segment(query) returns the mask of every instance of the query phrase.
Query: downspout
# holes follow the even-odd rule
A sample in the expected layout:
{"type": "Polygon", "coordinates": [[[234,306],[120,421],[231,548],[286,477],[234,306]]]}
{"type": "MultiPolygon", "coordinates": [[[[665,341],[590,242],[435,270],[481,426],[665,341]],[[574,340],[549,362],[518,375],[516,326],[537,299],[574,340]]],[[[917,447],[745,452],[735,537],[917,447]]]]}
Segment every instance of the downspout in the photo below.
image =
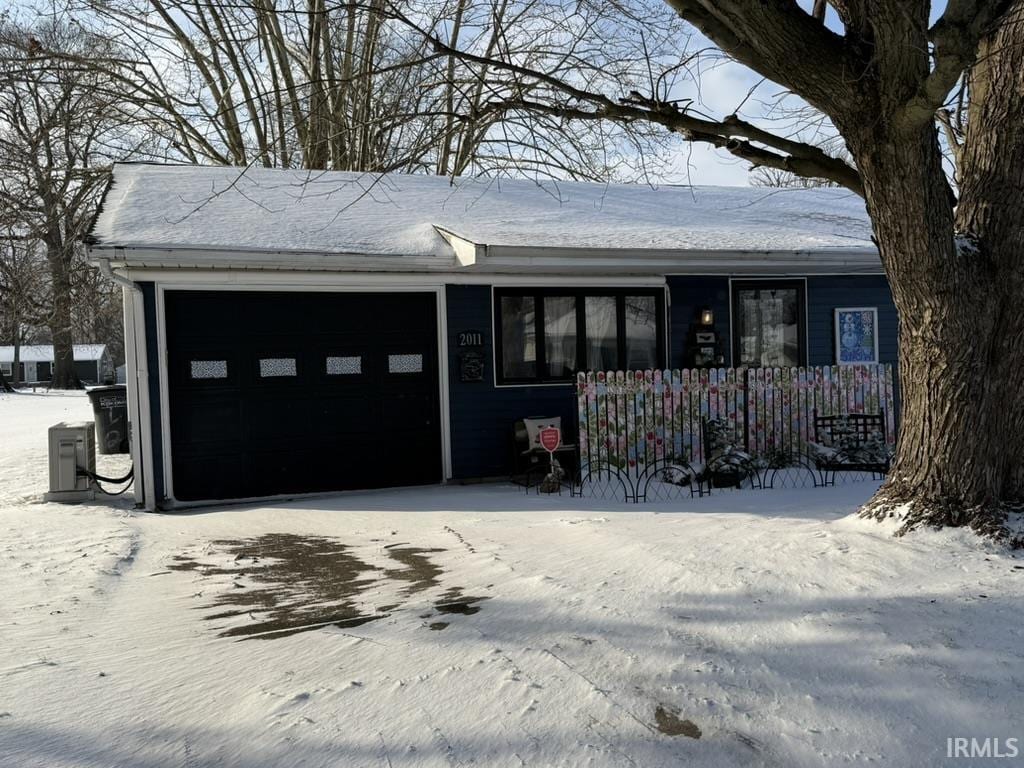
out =
{"type": "Polygon", "coordinates": [[[122,287],[124,295],[124,315],[126,366],[129,373],[134,372],[133,382],[125,381],[128,386],[129,422],[132,427],[131,442],[132,459],[135,467],[135,501],[149,511],[156,510],[155,489],[153,485],[153,463],[151,417],[149,398],[149,380],[145,333],[144,294],[138,283],[115,273],[111,267],[109,258],[101,258],[97,260],[101,274],[114,283],[122,287]]]}

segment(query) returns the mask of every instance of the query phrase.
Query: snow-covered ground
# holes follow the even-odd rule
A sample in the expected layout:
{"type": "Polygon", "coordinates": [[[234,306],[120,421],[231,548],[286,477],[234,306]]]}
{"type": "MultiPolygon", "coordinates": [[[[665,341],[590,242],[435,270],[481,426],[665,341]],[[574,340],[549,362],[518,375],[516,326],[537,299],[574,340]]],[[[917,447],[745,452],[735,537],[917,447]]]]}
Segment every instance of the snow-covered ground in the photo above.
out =
{"type": "Polygon", "coordinates": [[[947,758],[947,737],[1018,738],[1024,743],[1024,561],[956,532],[926,532],[896,541],[885,528],[847,516],[872,490],[871,484],[802,491],[731,492],[661,507],[628,507],[588,500],[526,496],[509,487],[487,486],[366,493],[275,505],[234,507],[174,515],[134,514],[126,503],[65,506],[38,502],[45,485],[45,427],[56,420],[89,418],[82,395],[0,395],[0,766],[636,766],[1013,765],[1021,761],[947,758]]]}

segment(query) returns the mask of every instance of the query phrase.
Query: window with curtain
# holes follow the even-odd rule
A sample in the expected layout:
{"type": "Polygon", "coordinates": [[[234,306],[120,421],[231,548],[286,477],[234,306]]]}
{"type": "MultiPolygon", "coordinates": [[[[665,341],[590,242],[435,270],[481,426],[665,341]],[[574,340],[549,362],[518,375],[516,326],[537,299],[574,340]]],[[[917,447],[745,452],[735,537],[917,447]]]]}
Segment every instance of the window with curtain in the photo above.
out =
{"type": "Polygon", "coordinates": [[[551,289],[498,289],[495,293],[495,320],[499,383],[547,383],[571,381],[578,370],[637,370],[664,366],[664,332],[665,305],[663,289],[551,289]]]}
{"type": "Polygon", "coordinates": [[[585,325],[587,333],[586,344],[587,351],[586,366],[587,370],[614,370],[618,364],[617,300],[615,296],[586,296],[585,301],[585,325]]]}
{"type": "Polygon", "coordinates": [[[804,365],[806,361],[804,306],[804,283],[800,281],[737,281],[733,282],[733,365],[751,367],[791,367],[804,365]]]}
{"type": "Polygon", "coordinates": [[[536,355],[535,300],[533,296],[502,296],[499,303],[501,337],[502,341],[501,352],[502,369],[508,377],[518,379],[534,378],[537,374],[536,355]]]}
{"type": "Polygon", "coordinates": [[[571,296],[549,296],[543,298],[544,306],[544,336],[545,358],[549,378],[562,378],[571,377],[577,369],[577,343],[576,298],[571,296]]]}
{"type": "Polygon", "coordinates": [[[657,321],[657,303],[653,296],[626,296],[624,300],[626,366],[628,370],[644,370],[658,366],[657,321]]]}

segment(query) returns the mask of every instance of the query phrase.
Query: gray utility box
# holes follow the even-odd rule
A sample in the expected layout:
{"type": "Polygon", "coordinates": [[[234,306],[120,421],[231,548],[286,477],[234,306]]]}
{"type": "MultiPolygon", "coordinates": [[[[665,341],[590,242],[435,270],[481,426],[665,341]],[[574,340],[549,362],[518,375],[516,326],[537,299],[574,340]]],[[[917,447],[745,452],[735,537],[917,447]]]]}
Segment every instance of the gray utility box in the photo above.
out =
{"type": "Polygon", "coordinates": [[[93,422],[76,422],[74,423],[60,423],[49,427],[49,478],[50,490],[44,497],[46,501],[61,502],[77,502],[93,500],[95,496],[94,481],[89,477],[79,475],[78,470],[83,469],[95,474],[95,427],[93,422]]]}

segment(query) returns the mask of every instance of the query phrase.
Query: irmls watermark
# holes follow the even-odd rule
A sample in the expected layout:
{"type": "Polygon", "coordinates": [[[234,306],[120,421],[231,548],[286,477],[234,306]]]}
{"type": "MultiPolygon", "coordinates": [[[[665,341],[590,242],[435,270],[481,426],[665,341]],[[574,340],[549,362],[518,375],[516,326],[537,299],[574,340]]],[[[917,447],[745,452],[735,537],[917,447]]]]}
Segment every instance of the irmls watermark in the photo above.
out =
{"type": "Polygon", "coordinates": [[[1018,757],[1020,750],[1017,738],[989,738],[947,737],[946,742],[948,758],[1005,758],[1010,759],[1018,757]]]}

